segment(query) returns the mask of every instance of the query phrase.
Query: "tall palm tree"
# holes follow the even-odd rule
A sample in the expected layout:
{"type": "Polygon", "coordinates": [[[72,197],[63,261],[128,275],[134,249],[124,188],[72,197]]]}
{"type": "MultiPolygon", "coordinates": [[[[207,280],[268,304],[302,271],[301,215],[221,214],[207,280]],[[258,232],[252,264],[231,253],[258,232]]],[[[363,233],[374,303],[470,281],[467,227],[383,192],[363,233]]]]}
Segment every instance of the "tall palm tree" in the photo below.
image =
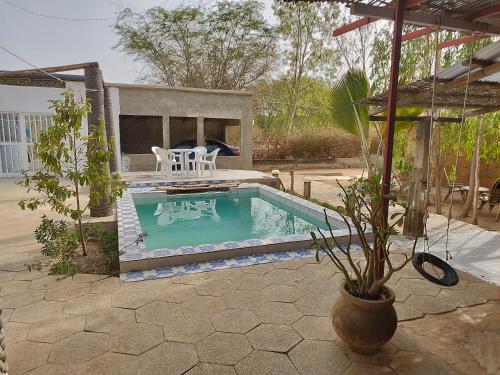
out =
{"type": "Polygon", "coordinates": [[[370,153],[368,107],[365,105],[353,104],[357,100],[367,98],[370,94],[370,87],[367,76],[362,70],[356,69],[349,69],[334,85],[331,91],[330,106],[333,121],[334,125],[339,127],[356,136],[360,140],[362,151],[362,156],[369,175],[373,175],[374,171],[374,167],[370,153]]]}

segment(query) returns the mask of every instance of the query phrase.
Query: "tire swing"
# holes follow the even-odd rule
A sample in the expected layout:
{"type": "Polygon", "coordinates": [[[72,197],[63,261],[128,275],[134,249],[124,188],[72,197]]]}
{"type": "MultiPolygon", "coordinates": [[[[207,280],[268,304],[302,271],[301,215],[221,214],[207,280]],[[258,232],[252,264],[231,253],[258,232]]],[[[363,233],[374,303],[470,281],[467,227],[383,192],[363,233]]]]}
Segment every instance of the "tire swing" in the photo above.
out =
{"type": "MultiPolygon", "coordinates": [[[[427,221],[429,214],[426,205],[426,214],[424,217],[424,247],[423,252],[415,253],[412,259],[412,263],[416,271],[422,275],[427,280],[433,283],[441,286],[450,287],[456,285],[459,281],[459,277],[455,269],[447,263],[452,257],[448,249],[448,245],[453,199],[451,199],[447,220],[447,226],[446,233],[435,242],[429,246],[429,239],[427,233],[427,221]],[[430,253],[430,248],[444,237],[446,237],[446,261],[430,253]],[[432,266],[435,276],[426,271],[424,267],[424,263],[428,263],[432,266]],[[442,271],[442,276],[439,276],[438,269],[442,271]]],[[[454,168],[457,169],[461,141],[465,119],[465,113],[470,77],[474,49],[473,47],[469,60],[462,112],[462,116],[455,158],[454,168]]],[[[438,58],[439,29],[436,35],[436,41],[434,73],[432,88],[431,111],[431,130],[428,154],[431,154],[434,120],[434,106],[436,79],[437,75],[438,58]]],[[[429,156],[428,161],[426,194],[428,195],[430,191],[430,170],[431,159],[429,156]]],[[[455,186],[455,180],[452,181],[453,190],[455,186]]]]}

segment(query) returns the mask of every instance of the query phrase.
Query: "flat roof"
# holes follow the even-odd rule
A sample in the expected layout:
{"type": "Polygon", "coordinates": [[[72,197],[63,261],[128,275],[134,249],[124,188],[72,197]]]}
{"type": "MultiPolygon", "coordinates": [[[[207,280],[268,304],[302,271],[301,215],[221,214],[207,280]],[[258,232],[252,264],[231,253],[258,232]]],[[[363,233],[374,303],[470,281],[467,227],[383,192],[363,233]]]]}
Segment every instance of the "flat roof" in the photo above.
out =
{"type": "Polygon", "coordinates": [[[106,82],[105,85],[111,87],[115,87],[121,89],[134,89],[157,90],[162,90],[177,91],[198,93],[211,94],[232,95],[249,96],[253,96],[253,91],[239,90],[228,90],[214,89],[198,88],[184,87],[164,86],[160,85],[138,84],[114,83],[110,83],[106,82]]]}

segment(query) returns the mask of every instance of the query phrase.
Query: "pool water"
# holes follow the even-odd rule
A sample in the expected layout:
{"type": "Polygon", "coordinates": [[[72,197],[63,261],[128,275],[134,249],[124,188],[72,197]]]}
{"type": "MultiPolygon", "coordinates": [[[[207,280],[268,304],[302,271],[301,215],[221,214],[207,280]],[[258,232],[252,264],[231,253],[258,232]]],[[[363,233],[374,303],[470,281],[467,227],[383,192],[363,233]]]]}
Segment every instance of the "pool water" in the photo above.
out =
{"type": "Polygon", "coordinates": [[[258,239],[299,234],[306,234],[318,228],[327,229],[325,222],[304,212],[286,205],[270,197],[251,192],[229,192],[206,195],[200,194],[193,194],[180,196],[146,197],[142,193],[140,198],[134,196],[134,201],[142,231],[148,234],[145,240],[147,250],[151,250],[163,248],[177,248],[183,246],[192,246],[204,244],[216,244],[229,241],[239,241],[251,239],[258,239]]]}

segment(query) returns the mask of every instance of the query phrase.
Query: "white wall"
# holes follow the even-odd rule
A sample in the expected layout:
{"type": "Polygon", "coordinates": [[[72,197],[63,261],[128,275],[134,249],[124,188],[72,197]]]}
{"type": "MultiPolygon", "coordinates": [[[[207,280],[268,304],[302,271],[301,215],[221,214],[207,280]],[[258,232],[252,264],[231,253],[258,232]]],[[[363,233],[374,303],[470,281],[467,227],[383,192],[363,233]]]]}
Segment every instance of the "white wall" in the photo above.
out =
{"type": "MultiPolygon", "coordinates": [[[[25,86],[0,85],[0,112],[35,113],[44,113],[48,114],[53,112],[49,107],[50,105],[49,100],[60,99],[64,89],[58,88],[37,87],[25,86]]],[[[111,89],[111,93],[117,152],[119,156],[121,152],[120,147],[119,118],[120,112],[119,89],[114,87],[111,89]]],[[[76,99],[85,97],[85,86],[83,81],[68,81],[65,86],[74,91],[76,99]]],[[[82,135],[88,134],[88,124],[85,118],[82,124],[82,135]]],[[[118,167],[121,171],[121,158],[119,158],[119,163],[118,167]]]]}

